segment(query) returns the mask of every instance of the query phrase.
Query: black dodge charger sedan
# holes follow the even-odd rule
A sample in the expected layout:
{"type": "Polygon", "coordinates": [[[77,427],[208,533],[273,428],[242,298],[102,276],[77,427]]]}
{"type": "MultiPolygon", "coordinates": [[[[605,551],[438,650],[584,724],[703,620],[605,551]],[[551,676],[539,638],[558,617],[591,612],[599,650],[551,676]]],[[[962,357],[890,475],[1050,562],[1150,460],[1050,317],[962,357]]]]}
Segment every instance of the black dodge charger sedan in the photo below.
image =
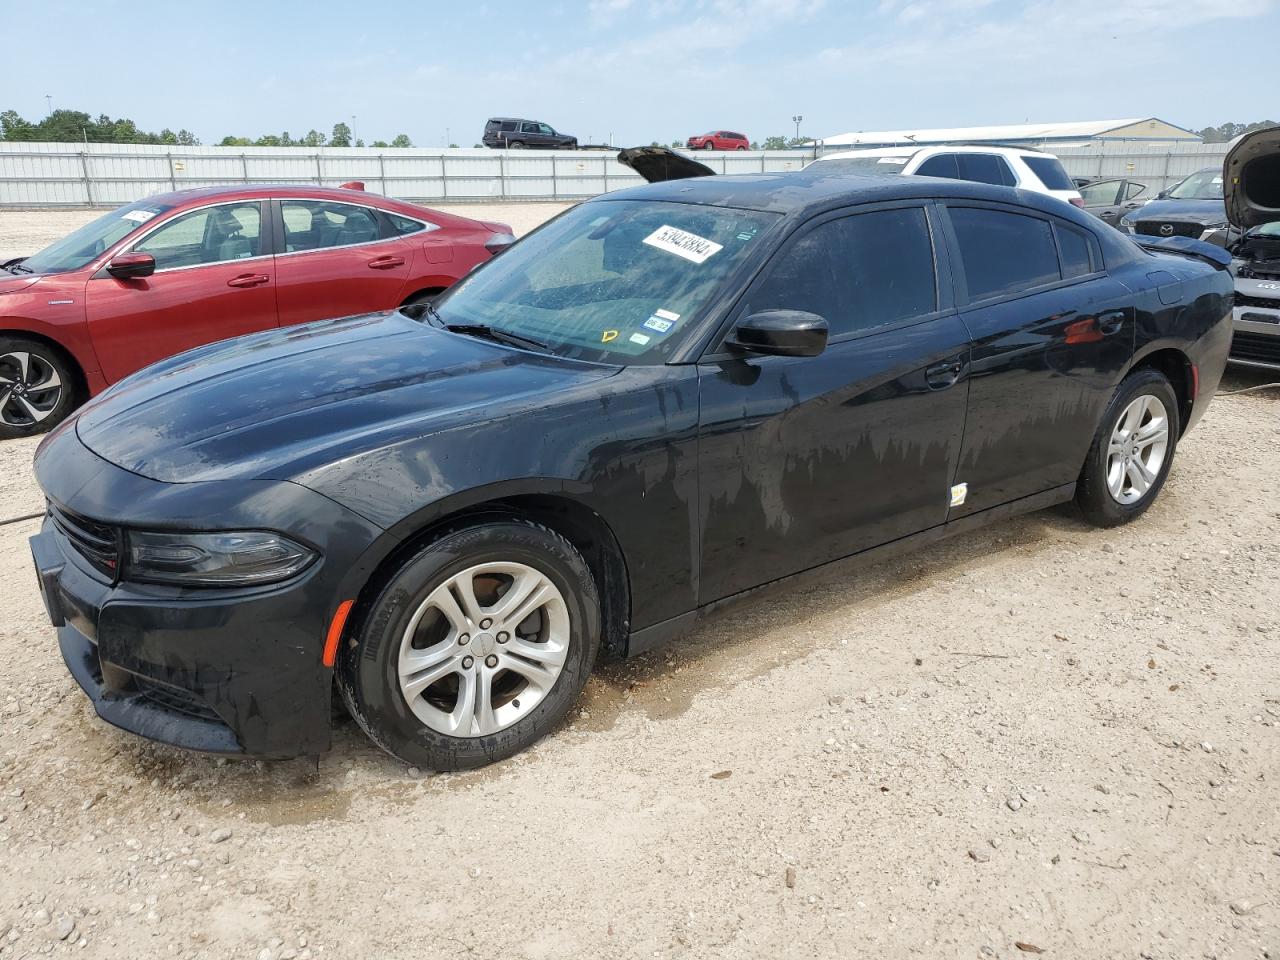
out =
{"type": "Polygon", "coordinates": [[[1157,254],[1072,206],[1035,194],[963,181],[856,176],[815,168],[812,172],[670,180],[610,194],[573,207],[467,277],[420,314],[365,315],[251,336],[183,353],[119,383],[47,436],[35,458],[49,516],[31,545],[64,660],[104,720],[142,735],[200,750],[268,757],[316,755],[328,748],[334,686],[359,725],[389,753],[423,767],[460,770],[512,755],[555,727],[575,701],[598,655],[643,652],[730,597],[852,555],[871,557],[1072,499],[1093,524],[1124,524],[1146,511],[1166,481],[1179,440],[1204,412],[1223,372],[1231,331],[1232,282],[1224,251],[1181,238],[1157,254]]]}

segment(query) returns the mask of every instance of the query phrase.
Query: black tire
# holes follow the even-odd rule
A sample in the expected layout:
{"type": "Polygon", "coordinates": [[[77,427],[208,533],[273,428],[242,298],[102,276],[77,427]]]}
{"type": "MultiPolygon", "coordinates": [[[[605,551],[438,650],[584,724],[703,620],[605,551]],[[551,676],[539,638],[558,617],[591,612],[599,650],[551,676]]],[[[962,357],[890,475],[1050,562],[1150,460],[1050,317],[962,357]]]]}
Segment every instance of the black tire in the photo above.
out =
{"type": "Polygon", "coordinates": [[[714,142],[707,141],[709,142],[705,143],[703,148],[706,150],[715,150],[714,142]]]}
{"type": "Polygon", "coordinates": [[[525,144],[521,141],[517,140],[508,142],[507,146],[511,149],[525,149],[525,144]]]}
{"type": "Polygon", "coordinates": [[[439,772],[477,768],[518,753],[554,729],[574,705],[593,667],[600,639],[600,605],[594,580],[584,559],[567,540],[547,528],[526,519],[495,519],[446,531],[389,575],[359,614],[359,621],[341,649],[337,665],[338,686],[349,711],[368,736],[385,751],[409,764],[439,772]],[[416,714],[401,690],[398,667],[403,638],[416,612],[434,590],[459,573],[477,564],[521,563],[535,569],[560,591],[569,620],[568,646],[561,672],[549,689],[524,716],[489,736],[458,737],[433,729],[416,714]]]}
{"type": "Polygon", "coordinates": [[[1181,428],[1178,398],[1167,377],[1157,369],[1143,368],[1132,373],[1121,382],[1107,408],[1098,427],[1077,482],[1076,501],[1086,521],[1099,527],[1111,527],[1130,522],[1143,514],[1159,495],[1172,465],[1181,428]],[[1112,493],[1108,484],[1108,451],[1111,439],[1122,415],[1133,402],[1144,395],[1155,397],[1163,406],[1167,420],[1168,433],[1167,446],[1159,469],[1147,490],[1134,502],[1122,503],[1112,493]]]}
{"type": "Polygon", "coordinates": [[[0,439],[8,439],[44,433],[63,421],[82,401],[82,388],[78,369],[62,350],[42,341],[16,336],[0,336],[0,439]],[[41,388],[41,384],[52,383],[55,377],[58,386],[41,388]]]}

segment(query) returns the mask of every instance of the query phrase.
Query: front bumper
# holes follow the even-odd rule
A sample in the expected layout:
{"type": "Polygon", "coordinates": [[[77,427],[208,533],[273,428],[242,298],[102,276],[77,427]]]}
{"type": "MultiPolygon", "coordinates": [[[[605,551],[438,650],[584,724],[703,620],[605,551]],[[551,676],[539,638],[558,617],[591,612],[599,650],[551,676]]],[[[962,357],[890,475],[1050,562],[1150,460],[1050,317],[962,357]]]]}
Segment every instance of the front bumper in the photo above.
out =
{"type": "Polygon", "coordinates": [[[37,478],[57,507],[106,524],[140,528],[192,526],[196,515],[202,529],[273,528],[317,546],[323,559],[285,583],[252,588],[214,589],[164,587],[115,580],[91,563],[50,517],[31,543],[42,592],[65,663],[103,720],[138,735],[189,749],[264,758],[317,755],[330,747],[332,671],[321,662],[328,621],[341,600],[354,597],[369,572],[360,557],[383,532],[334,502],[296,484],[271,481],[165,484],[129,473],[95,456],[66,428],[47,440],[37,455],[37,478]]]}
{"type": "Polygon", "coordinates": [[[1280,369],[1280,288],[1276,282],[1242,278],[1236,280],[1236,303],[1233,309],[1233,337],[1229,358],[1231,363],[1263,369],[1280,369]]]}

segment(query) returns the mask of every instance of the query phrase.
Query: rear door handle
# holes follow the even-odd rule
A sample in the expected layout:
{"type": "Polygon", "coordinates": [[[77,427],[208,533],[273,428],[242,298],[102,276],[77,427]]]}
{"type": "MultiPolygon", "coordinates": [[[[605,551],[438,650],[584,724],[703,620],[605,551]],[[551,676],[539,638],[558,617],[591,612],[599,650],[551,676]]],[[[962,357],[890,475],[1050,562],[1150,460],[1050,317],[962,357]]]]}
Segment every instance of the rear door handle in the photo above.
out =
{"type": "Polygon", "coordinates": [[[965,365],[963,356],[955,356],[925,368],[925,376],[928,386],[934,389],[945,389],[955,384],[960,378],[964,370],[965,365]]]}
{"type": "Polygon", "coordinates": [[[1098,328],[1102,335],[1109,336],[1118,333],[1123,327],[1126,316],[1125,311],[1118,310],[1100,313],[1097,318],[1098,328]]]}
{"type": "Polygon", "coordinates": [[[253,287],[270,281],[270,276],[263,274],[242,274],[228,281],[227,285],[231,287],[242,288],[253,287]]]}
{"type": "Polygon", "coordinates": [[[368,266],[372,269],[390,269],[405,265],[405,258],[394,255],[384,255],[376,258],[368,262],[368,266]]]}

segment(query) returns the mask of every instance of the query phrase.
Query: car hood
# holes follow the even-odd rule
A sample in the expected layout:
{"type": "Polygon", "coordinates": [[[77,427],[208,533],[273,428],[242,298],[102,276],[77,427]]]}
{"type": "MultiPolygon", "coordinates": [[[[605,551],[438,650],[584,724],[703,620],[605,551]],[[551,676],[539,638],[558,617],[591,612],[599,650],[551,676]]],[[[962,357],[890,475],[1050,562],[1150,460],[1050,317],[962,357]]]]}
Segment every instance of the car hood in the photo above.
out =
{"type": "Polygon", "coordinates": [[[1190,221],[1204,223],[1218,223],[1227,219],[1222,200],[1196,200],[1160,199],[1150,201],[1128,214],[1128,219],[1133,221],[1159,219],[1190,221]]]}
{"type": "Polygon", "coordinates": [[[650,183],[704,176],[715,175],[715,171],[699,161],[694,160],[665,147],[634,147],[619,151],[618,162],[634,170],[650,183]]]}
{"type": "Polygon", "coordinates": [[[1262,224],[1280,220],[1280,127],[1273,127],[1246,134],[1233,143],[1225,159],[1223,169],[1223,184],[1227,213],[1231,223],[1241,229],[1248,229],[1262,224]]]}
{"type": "Polygon", "coordinates": [[[170,483],[252,478],[288,480],[317,467],[444,428],[491,419],[528,406],[531,398],[544,407],[555,392],[611,375],[617,368],[581,363],[510,348],[445,331],[394,313],[355,317],[288,328],[227,341],[178,355],[124,379],[82,410],[75,425],[80,441],[102,458],[142,476],[170,483]]]}
{"type": "Polygon", "coordinates": [[[6,272],[0,272],[0,294],[13,293],[26,289],[42,278],[36,275],[13,275],[6,272]]]}

